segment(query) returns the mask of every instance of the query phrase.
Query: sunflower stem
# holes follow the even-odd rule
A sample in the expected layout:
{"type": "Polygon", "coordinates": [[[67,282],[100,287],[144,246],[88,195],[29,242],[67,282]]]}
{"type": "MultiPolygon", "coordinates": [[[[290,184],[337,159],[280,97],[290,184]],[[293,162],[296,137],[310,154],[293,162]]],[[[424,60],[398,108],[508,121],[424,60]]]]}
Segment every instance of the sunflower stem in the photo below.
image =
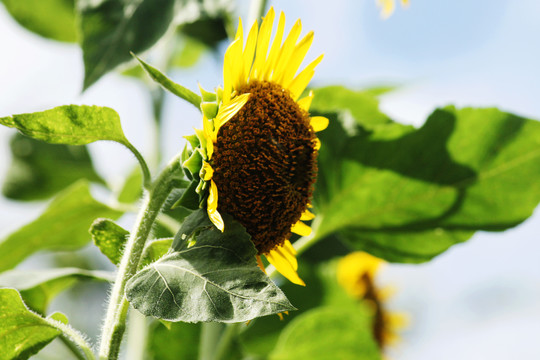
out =
{"type": "Polygon", "coordinates": [[[224,333],[225,325],[220,323],[208,322],[210,323],[203,323],[201,329],[201,340],[199,346],[199,360],[214,360],[218,344],[224,333]]]}
{"type": "Polygon", "coordinates": [[[137,220],[125,247],[116,278],[110,297],[106,316],[102,330],[99,356],[100,360],[118,360],[119,349],[126,327],[126,319],[129,306],[124,294],[127,282],[139,269],[143,250],[153,225],[165,201],[179,178],[180,161],[179,157],[175,157],[161,173],[145,195],[137,220]]]}

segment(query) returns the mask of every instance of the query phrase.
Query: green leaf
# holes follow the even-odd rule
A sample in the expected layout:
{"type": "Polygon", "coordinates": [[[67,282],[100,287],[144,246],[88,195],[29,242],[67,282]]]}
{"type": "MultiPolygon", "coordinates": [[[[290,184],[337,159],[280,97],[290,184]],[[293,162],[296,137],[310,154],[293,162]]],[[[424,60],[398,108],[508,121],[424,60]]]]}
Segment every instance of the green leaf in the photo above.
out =
{"type": "Polygon", "coordinates": [[[142,197],[143,181],[143,176],[138,166],[131,171],[117,195],[118,202],[123,203],[129,204],[133,203],[137,201],[142,197]]]}
{"type": "Polygon", "coordinates": [[[54,325],[55,321],[67,320],[61,313],[55,313],[45,319],[30,311],[23,302],[18,292],[14,289],[5,288],[0,290],[0,332],[0,359],[5,360],[25,360],[38,352],[58,336],[62,333],[54,325]]]}
{"type": "Polygon", "coordinates": [[[45,141],[54,144],[83,145],[100,140],[111,140],[129,146],[121,127],[119,115],[112,108],[94,106],[78,105],[66,105],[40,112],[15,115],[8,117],[4,117],[0,118],[0,124],[18,129],[22,133],[33,138],[45,141]]]}
{"type": "Polygon", "coordinates": [[[120,0],[101,0],[97,1],[83,0],[78,2],[78,7],[80,15],[80,28],[82,39],[81,44],[85,68],[84,90],[89,87],[105,74],[124,62],[131,60],[130,52],[139,53],[148,49],[158,41],[165,33],[169,27],[175,14],[175,0],[141,0],[136,2],[120,0]]]}
{"type": "Polygon", "coordinates": [[[201,101],[201,97],[190,90],[176,83],[171,80],[157,69],[146,63],[142,60],[133,54],[133,55],[152,79],[161,85],[161,86],[175,95],[187,101],[192,104],[199,109],[201,101]]]}
{"type": "Polygon", "coordinates": [[[270,355],[269,360],[309,359],[318,360],[340,359],[363,360],[377,360],[381,359],[380,353],[371,333],[372,326],[369,311],[366,306],[359,306],[355,309],[330,307],[324,307],[311,310],[297,317],[284,329],[274,350],[270,355]]]}
{"type": "Polygon", "coordinates": [[[2,188],[2,193],[8,198],[18,200],[36,200],[48,198],[77,180],[83,178],[100,183],[104,182],[94,170],[90,156],[85,146],[53,145],[27,137],[17,133],[11,140],[10,146],[13,157],[2,188]]]}
{"type": "Polygon", "coordinates": [[[200,341],[200,325],[187,323],[169,323],[170,329],[166,327],[160,322],[155,322],[150,328],[148,340],[148,360],[167,360],[190,359],[197,359],[199,350],[198,345],[200,341]]]}
{"type": "Polygon", "coordinates": [[[77,42],[77,34],[75,21],[74,0],[2,0],[7,10],[10,14],[20,25],[33,32],[44,37],[65,42],[77,42]]]}
{"type": "Polygon", "coordinates": [[[326,87],[314,89],[314,97],[310,109],[311,112],[317,112],[326,113],[346,110],[359,124],[366,128],[371,128],[390,123],[391,119],[379,110],[379,101],[376,96],[385,90],[369,90],[357,91],[351,90],[342,86],[329,86],[326,87]]]}
{"type": "Polygon", "coordinates": [[[456,109],[450,107],[434,111],[420,130],[396,124],[382,125],[372,134],[351,134],[333,117],[329,128],[321,133],[322,146],[319,161],[320,169],[316,193],[317,209],[322,218],[315,237],[319,239],[336,232],[356,249],[367,251],[390,261],[405,262],[419,262],[426,261],[441,253],[454,244],[465,241],[477,230],[501,231],[514,226],[528,218],[540,200],[540,149],[540,123],[493,109],[456,109]]]}
{"type": "Polygon", "coordinates": [[[173,244],[175,251],[143,269],[130,279],[126,288],[126,295],[132,306],[145,315],[171,321],[198,322],[205,321],[228,322],[242,322],[258,317],[286,311],[294,309],[283,293],[258,267],[255,259],[256,251],[245,229],[229,217],[224,215],[225,232],[221,233],[209,220],[205,211],[201,209],[195,212],[186,219],[173,244]]]}
{"type": "Polygon", "coordinates": [[[89,231],[92,237],[94,244],[99,248],[101,252],[109,258],[114,265],[119,265],[122,256],[122,252],[130,232],[124,229],[111,220],[102,218],[99,218],[94,221],[91,226],[89,231]]]}
{"type": "Polygon", "coordinates": [[[0,287],[9,287],[18,289],[26,305],[31,309],[41,314],[45,314],[50,301],[60,293],[80,281],[85,280],[108,281],[114,281],[114,274],[109,272],[101,271],[92,271],[74,268],[58,268],[54,269],[32,270],[12,270],[0,274],[0,287]]]}
{"type": "Polygon", "coordinates": [[[184,37],[183,46],[175,52],[171,61],[171,66],[176,67],[186,68],[194,66],[201,58],[202,56],[208,48],[204,44],[197,40],[188,37],[184,37]]]}
{"type": "Polygon", "coordinates": [[[168,253],[171,248],[173,242],[173,238],[163,238],[161,239],[152,240],[152,241],[148,243],[144,250],[143,265],[147,265],[151,263],[156,261],[168,253]]]}
{"type": "Polygon", "coordinates": [[[10,269],[29,256],[39,251],[46,250],[74,250],[82,247],[90,241],[88,230],[95,218],[101,217],[118,218],[122,213],[112,209],[93,199],[89,191],[88,183],[84,181],[79,181],[57,195],[40,217],[16,231],[0,242],[0,272],[10,269]]]}

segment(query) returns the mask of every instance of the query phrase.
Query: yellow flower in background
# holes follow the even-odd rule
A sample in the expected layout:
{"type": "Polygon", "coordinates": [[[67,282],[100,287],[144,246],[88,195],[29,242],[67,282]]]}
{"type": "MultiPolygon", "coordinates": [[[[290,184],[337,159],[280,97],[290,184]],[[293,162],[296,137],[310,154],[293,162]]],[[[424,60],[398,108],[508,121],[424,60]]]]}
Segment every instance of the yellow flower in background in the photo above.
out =
{"type": "MultiPolygon", "coordinates": [[[[385,19],[389,18],[393,13],[395,9],[395,0],[376,0],[377,5],[381,8],[381,16],[384,20],[385,19]]],[[[402,7],[408,7],[409,5],[409,0],[400,0],[402,7]]]]}
{"type": "Polygon", "coordinates": [[[285,35],[285,14],[280,13],[275,34],[271,40],[276,15],[272,7],[263,19],[261,26],[254,22],[245,41],[241,18],[235,38],[225,53],[223,75],[223,88],[217,91],[217,111],[203,111],[203,130],[198,132],[203,160],[200,176],[202,183],[199,189],[209,189],[206,204],[209,217],[217,228],[224,232],[224,224],[220,212],[229,213],[245,227],[258,251],[257,259],[262,269],[261,254],[283,275],[295,284],[305,285],[297,273],[296,252],[289,240],[292,232],[306,237],[312,230],[303,221],[313,220],[314,216],[308,209],[317,172],[316,158],[321,144],[314,133],[327,127],[329,119],[318,116],[311,117],[308,111],[314,95],[310,92],[306,97],[301,97],[323,56],[319,56],[300,71],[300,66],[313,41],[314,33],[310,32],[299,40],[302,26],[300,20],[295,23],[289,33],[285,35]]]}
{"type": "Polygon", "coordinates": [[[362,252],[354,252],[340,259],[337,268],[337,278],[338,282],[346,291],[349,295],[358,300],[367,302],[368,306],[372,309],[373,321],[373,335],[380,348],[383,349],[389,345],[395,344],[399,339],[398,331],[406,326],[408,322],[408,315],[400,313],[392,313],[387,311],[384,303],[391,295],[393,291],[390,287],[382,288],[377,288],[375,281],[375,277],[378,271],[384,263],[384,261],[369,254],[362,252]]]}

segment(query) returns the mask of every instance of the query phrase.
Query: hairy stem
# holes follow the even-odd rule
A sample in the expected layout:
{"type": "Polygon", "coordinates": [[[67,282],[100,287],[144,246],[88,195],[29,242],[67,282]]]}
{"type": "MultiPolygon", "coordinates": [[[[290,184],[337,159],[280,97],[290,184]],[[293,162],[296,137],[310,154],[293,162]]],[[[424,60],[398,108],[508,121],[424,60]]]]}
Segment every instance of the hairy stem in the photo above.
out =
{"type": "Polygon", "coordinates": [[[136,223],[126,244],[115,282],[110,297],[106,317],[102,330],[99,356],[101,360],[117,360],[120,346],[125,330],[127,313],[129,306],[124,294],[127,281],[134,275],[139,268],[144,247],[154,223],[166,199],[179,178],[180,163],[179,158],[174,158],[170,164],[163,170],[144,198],[136,223]]]}
{"type": "Polygon", "coordinates": [[[82,334],[70,326],[63,323],[62,322],[47,318],[48,323],[53,326],[62,332],[61,339],[68,346],[72,352],[76,354],[77,358],[81,359],[94,360],[95,358],[94,354],[91,348],[91,345],[87,342],[82,334]]]}

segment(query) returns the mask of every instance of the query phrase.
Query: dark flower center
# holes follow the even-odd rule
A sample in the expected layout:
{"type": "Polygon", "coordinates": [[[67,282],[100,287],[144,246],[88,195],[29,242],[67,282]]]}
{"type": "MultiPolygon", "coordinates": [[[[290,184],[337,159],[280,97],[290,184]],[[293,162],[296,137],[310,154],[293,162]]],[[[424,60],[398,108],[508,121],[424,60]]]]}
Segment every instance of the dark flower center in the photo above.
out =
{"type": "Polygon", "coordinates": [[[316,136],[311,126],[307,112],[301,109],[286,90],[275,84],[267,82],[253,82],[240,89],[239,93],[251,93],[249,100],[237,114],[220,128],[212,161],[214,172],[213,178],[218,188],[218,211],[230,214],[246,228],[259,253],[267,253],[275,247],[291,236],[291,226],[297,222],[311,198],[317,171],[315,142],[316,136]]]}

